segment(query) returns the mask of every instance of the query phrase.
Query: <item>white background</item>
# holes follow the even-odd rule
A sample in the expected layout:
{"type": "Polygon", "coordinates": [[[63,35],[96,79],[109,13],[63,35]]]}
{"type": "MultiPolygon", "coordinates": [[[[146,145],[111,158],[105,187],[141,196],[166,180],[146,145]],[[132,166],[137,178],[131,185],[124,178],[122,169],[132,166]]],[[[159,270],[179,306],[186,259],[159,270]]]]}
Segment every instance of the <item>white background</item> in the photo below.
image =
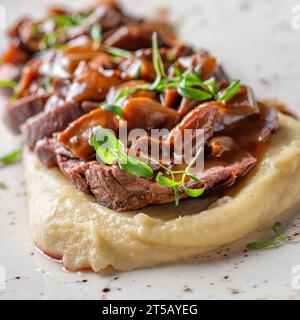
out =
{"type": "MultiPolygon", "coordinates": [[[[47,260],[34,251],[27,226],[26,196],[21,165],[16,165],[0,170],[0,182],[4,182],[9,186],[9,190],[0,190],[0,265],[5,267],[7,275],[6,290],[0,290],[0,299],[16,298],[43,299],[87,299],[137,299],[141,298],[176,299],[268,299],[272,298],[299,299],[300,290],[293,290],[291,285],[293,276],[291,272],[294,265],[300,265],[300,245],[297,239],[279,248],[258,252],[243,252],[246,242],[271,235],[265,231],[257,233],[235,245],[205,257],[200,257],[174,265],[111,275],[84,273],[67,273],[62,271],[59,265],[47,260]],[[106,286],[111,290],[107,293],[101,292],[106,286]]],[[[300,30],[293,30],[291,25],[293,5],[300,4],[300,1],[272,0],[163,0],[124,0],[127,10],[145,16],[158,16],[158,8],[169,7],[169,16],[176,25],[183,40],[198,47],[208,48],[224,65],[232,77],[237,78],[252,86],[259,98],[268,97],[276,97],[285,102],[300,115],[300,30]]],[[[86,4],[86,1],[0,0],[0,4],[6,8],[6,17],[9,24],[22,14],[41,15],[44,8],[50,3],[65,3],[75,5],[86,4]]],[[[0,155],[16,147],[20,142],[17,138],[10,135],[0,123],[0,155]]],[[[300,231],[300,223],[296,208],[285,222],[291,231],[300,231]]],[[[1,49],[6,45],[1,31],[1,49]]]]}

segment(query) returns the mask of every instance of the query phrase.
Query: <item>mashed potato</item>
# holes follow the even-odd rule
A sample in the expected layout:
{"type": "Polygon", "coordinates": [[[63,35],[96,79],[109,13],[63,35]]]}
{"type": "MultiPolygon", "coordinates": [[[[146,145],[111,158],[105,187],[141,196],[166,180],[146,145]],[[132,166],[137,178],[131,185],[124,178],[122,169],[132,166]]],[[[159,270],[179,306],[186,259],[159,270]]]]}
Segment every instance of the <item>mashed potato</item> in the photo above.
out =
{"type": "Polygon", "coordinates": [[[280,114],[280,129],[273,135],[261,162],[255,170],[241,181],[230,193],[217,200],[213,199],[195,199],[180,202],[180,210],[172,204],[150,207],[133,212],[119,213],[97,204],[94,198],[79,191],[56,169],[47,169],[41,165],[35,155],[26,150],[24,157],[29,198],[30,227],[34,241],[38,247],[53,256],[61,257],[65,267],[72,271],[89,268],[97,272],[110,266],[118,270],[129,270],[167,263],[212,250],[241,238],[287,210],[300,200],[300,122],[290,117],[280,114]]]}

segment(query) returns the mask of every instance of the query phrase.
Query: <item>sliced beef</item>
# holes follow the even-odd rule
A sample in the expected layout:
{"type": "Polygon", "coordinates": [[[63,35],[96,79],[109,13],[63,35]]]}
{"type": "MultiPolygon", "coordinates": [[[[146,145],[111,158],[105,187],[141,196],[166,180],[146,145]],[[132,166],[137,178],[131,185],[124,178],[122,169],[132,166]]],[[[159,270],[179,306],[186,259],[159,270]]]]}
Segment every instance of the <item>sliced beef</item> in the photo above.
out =
{"type": "Polygon", "coordinates": [[[83,192],[89,194],[90,192],[89,185],[85,177],[86,172],[89,167],[92,166],[90,162],[85,163],[87,162],[80,161],[77,159],[69,159],[65,157],[61,156],[59,156],[59,167],[66,177],[67,176],[76,187],[83,192]]]}
{"type": "Polygon", "coordinates": [[[276,131],[279,125],[278,120],[278,115],[276,110],[261,103],[258,103],[260,112],[258,114],[254,114],[243,119],[238,122],[234,122],[230,124],[223,129],[222,134],[232,137],[237,145],[242,148],[250,151],[256,153],[260,146],[268,140],[272,132],[276,131]]]}
{"type": "MultiPolygon", "coordinates": [[[[254,151],[254,146],[258,147],[269,138],[270,134],[278,127],[277,111],[258,102],[259,114],[255,113],[240,121],[229,125],[214,137],[213,124],[218,109],[224,107],[219,103],[207,103],[198,107],[178,125],[176,130],[183,128],[204,128],[207,145],[203,172],[195,173],[202,181],[198,183],[192,179],[186,180],[186,186],[190,188],[198,188],[205,187],[207,192],[218,188],[231,186],[241,177],[247,174],[256,164],[258,160],[258,154],[254,151]]],[[[93,161],[84,161],[75,157],[72,152],[65,149],[59,142],[57,136],[52,139],[44,139],[38,142],[35,149],[42,162],[48,166],[58,165],[60,169],[68,179],[74,183],[77,188],[88,194],[93,194],[96,198],[98,203],[115,210],[120,211],[135,210],[151,204],[166,203],[174,201],[174,189],[159,185],[153,180],[136,177],[121,169],[116,165],[109,166],[93,161]]],[[[180,198],[186,198],[184,191],[180,186],[180,198]]],[[[72,110],[77,107],[75,103],[72,110]]],[[[71,106],[63,107],[69,109],[71,106]]]]}
{"type": "MultiPolygon", "coordinates": [[[[174,201],[174,196],[173,189],[161,186],[155,182],[133,176],[121,169],[115,166],[108,166],[94,162],[87,163],[82,166],[78,161],[75,166],[72,159],[68,164],[64,163],[64,173],[71,179],[75,181],[75,185],[81,189],[87,190],[94,194],[98,202],[103,205],[112,209],[119,211],[135,210],[146,206],[150,204],[165,203],[174,201]],[[86,183],[81,179],[85,178],[86,183]],[[68,171],[65,168],[67,165],[68,171]]],[[[244,159],[240,162],[235,163],[227,167],[218,167],[213,170],[204,171],[200,177],[203,183],[201,184],[191,181],[186,185],[191,188],[199,188],[205,186],[207,191],[211,190],[220,186],[233,184],[237,179],[248,172],[256,163],[256,158],[250,156],[244,159]]],[[[184,192],[180,189],[180,198],[187,198],[184,192]]]]}
{"type": "Polygon", "coordinates": [[[32,94],[34,95],[27,96],[19,99],[15,101],[11,101],[7,106],[4,111],[4,121],[11,131],[16,134],[20,133],[20,128],[23,123],[28,119],[36,115],[44,110],[45,104],[49,96],[48,94],[42,95],[32,94]]]}
{"type": "Polygon", "coordinates": [[[220,83],[221,82],[229,82],[230,80],[230,79],[227,73],[223,67],[224,66],[219,65],[216,69],[214,75],[215,80],[220,83]]]}
{"type": "Polygon", "coordinates": [[[43,138],[38,141],[35,146],[34,151],[40,160],[46,167],[50,168],[54,167],[58,165],[57,161],[57,157],[55,149],[56,147],[56,139],[54,138],[43,138]]]}
{"type": "Polygon", "coordinates": [[[25,139],[31,149],[34,147],[37,141],[45,137],[51,137],[52,133],[63,131],[68,125],[68,124],[75,120],[84,114],[84,111],[81,107],[79,103],[69,102],[48,111],[43,112],[33,117],[28,120],[22,125],[21,130],[24,135],[25,139]]]}
{"type": "Polygon", "coordinates": [[[99,107],[99,103],[91,101],[83,101],[81,105],[81,106],[85,113],[88,113],[95,109],[99,107]]]}
{"type": "Polygon", "coordinates": [[[105,206],[118,211],[133,210],[144,207],[158,199],[169,198],[171,194],[171,191],[151,181],[144,179],[135,177],[122,170],[117,167],[112,167],[96,163],[92,163],[86,173],[86,177],[91,191],[95,196],[99,203],[105,206]]]}
{"type": "Polygon", "coordinates": [[[121,48],[127,50],[133,51],[144,48],[150,48],[152,45],[152,36],[153,32],[158,32],[158,43],[160,47],[174,47],[177,43],[176,39],[173,35],[169,30],[169,26],[165,24],[161,23],[147,22],[127,25],[122,27],[117,30],[109,37],[105,40],[104,44],[109,47],[116,47],[121,48]]]}

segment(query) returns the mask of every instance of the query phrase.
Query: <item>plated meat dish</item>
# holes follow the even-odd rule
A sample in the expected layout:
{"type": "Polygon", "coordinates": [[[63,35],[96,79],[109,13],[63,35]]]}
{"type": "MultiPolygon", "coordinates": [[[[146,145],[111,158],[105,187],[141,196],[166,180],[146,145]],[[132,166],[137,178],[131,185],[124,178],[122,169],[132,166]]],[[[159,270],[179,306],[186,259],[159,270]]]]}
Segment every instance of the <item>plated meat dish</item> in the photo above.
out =
{"type": "MultiPolygon", "coordinates": [[[[70,21],[75,16],[58,8],[50,9],[50,15],[42,21],[37,22],[26,19],[11,30],[12,44],[4,56],[4,62],[24,63],[20,76],[17,98],[8,105],[4,119],[13,132],[22,132],[30,148],[34,149],[44,164],[49,167],[56,166],[82,191],[93,194],[99,203],[118,211],[139,209],[149,204],[174,201],[173,189],[157,183],[154,178],[160,170],[156,168],[151,179],[132,175],[114,164],[110,166],[96,162],[96,151],[88,142],[94,127],[100,126],[117,132],[126,120],[128,129],[171,129],[168,140],[172,149],[172,135],[177,131],[205,129],[205,169],[197,181],[191,179],[185,183],[191,188],[204,188],[208,191],[219,186],[225,187],[231,185],[255,166],[259,157],[258,151],[278,125],[276,109],[258,102],[250,88],[230,80],[214,57],[205,51],[196,52],[193,48],[179,44],[168,26],[158,23],[138,20],[124,15],[117,6],[108,5],[76,14],[78,20],[70,21]],[[112,111],[101,107],[103,103],[107,106],[116,105],[122,112],[121,118],[112,111]],[[155,58],[162,62],[163,77],[155,71],[155,58]],[[56,24],[46,33],[42,32],[53,20],[56,24]],[[155,45],[159,46],[158,58],[153,57],[155,45]],[[161,77],[160,82],[155,88],[156,77],[161,77]],[[35,30],[36,34],[28,36],[29,30],[35,30]],[[44,52],[40,50],[51,46],[55,47],[44,52]],[[154,32],[156,36],[156,44],[152,40],[154,32]],[[99,34],[95,37],[96,27],[99,34]],[[97,43],[98,37],[103,42],[97,43]],[[11,55],[15,60],[8,60],[11,55]],[[121,91],[122,97],[117,97],[121,91]]],[[[182,185],[178,185],[180,197],[187,197],[182,185]]],[[[173,172],[175,167],[171,161],[166,164],[173,172]]]]}
{"type": "MultiPolygon", "coordinates": [[[[241,81],[231,78],[210,52],[196,49],[179,41],[173,31],[172,27],[166,23],[133,17],[127,14],[113,1],[106,1],[96,6],[74,12],[60,7],[52,7],[42,19],[37,20],[26,17],[17,22],[9,31],[9,46],[3,54],[0,69],[1,94],[7,101],[3,116],[4,122],[13,133],[22,135],[31,155],[37,156],[45,172],[59,171],[81,193],[92,197],[91,202],[120,213],[139,210],[152,205],[174,204],[179,208],[189,197],[197,201],[231,190],[255,175],[266,156],[274,138],[280,129],[282,118],[297,122],[273,101],[258,101],[252,89],[241,81]],[[133,138],[128,135],[125,140],[120,136],[122,131],[142,130],[143,134],[133,138]],[[189,144],[180,140],[186,132],[191,133],[189,144]],[[195,166],[201,151],[202,160],[201,170],[195,166]],[[185,151],[190,153],[191,157],[188,161],[182,156],[185,151]],[[197,144],[198,134],[201,134],[202,148],[197,144]],[[162,134],[153,138],[153,130],[162,134]],[[155,147],[158,153],[154,158],[152,151],[155,147]],[[169,157],[164,157],[164,151],[169,151],[169,157]]],[[[168,259],[156,259],[142,263],[122,265],[110,261],[92,269],[98,270],[110,264],[121,269],[151,265],[177,259],[174,254],[168,259]]],[[[46,248],[44,241],[36,240],[38,245],[51,253],[64,257],[64,252],[46,248]]],[[[77,269],[83,266],[74,266],[74,261],[69,263],[69,268],[77,269]]],[[[186,255],[196,254],[199,250],[187,250],[186,255]]],[[[186,256],[181,252],[177,258],[186,256]]]]}

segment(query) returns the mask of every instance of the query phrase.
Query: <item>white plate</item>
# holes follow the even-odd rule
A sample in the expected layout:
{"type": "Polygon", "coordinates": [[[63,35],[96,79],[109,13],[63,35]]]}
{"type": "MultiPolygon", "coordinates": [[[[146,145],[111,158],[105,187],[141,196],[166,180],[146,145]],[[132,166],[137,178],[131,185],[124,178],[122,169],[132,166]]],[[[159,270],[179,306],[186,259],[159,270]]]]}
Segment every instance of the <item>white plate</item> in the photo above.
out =
{"type": "MultiPolygon", "coordinates": [[[[292,273],[293,268],[300,264],[300,245],[297,239],[278,248],[255,252],[244,252],[245,246],[250,241],[271,236],[270,231],[262,231],[230,247],[204,257],[200,257],[174,265],[111,275],[87,273],[65,273],[60,266],[37,253],[33,247],[27,225],[27,203],[21,164],[0,169],[0,182],[5,182],[10,189],[0,191],[0,299],[171,299],[299,299],[300,289],[297,290],[297,278],[292,273]],[[1,284],[1,265],[6,269],[6,282],[1,284]]],[[[178,26],[183,39],[197,46],[209,48],[225,65],[233,77],[239,78],[252,86],[259,97],[277,97],[286,102],[297,112],[300,106],[299,86],[300,80],[299,40],[300,30],[293,30],[291,26],[291,9],[294,1],[226,1],[218,0],[208,1],[190,0],[183,3],[181,0],[155,1],[137,0],[126,1],[127,9],[140,14],[152,14],[161,3],[173,5],[170,11],[172,19],[181,22],[178,26]]],[[[22,0],[0,0],[7,10],[7,19],[10,23],[22,13],[38,12],[52,1],[26,1],[26,8],[22,0]]],[[[14,148],[21,143],[19,139],[10,135],[0,124],[0,155],[14,148]]],[[[295,209],[283,220],[289,227],[287,231],[296,232],[300,230],[299,211],[295,209]]],[[[86,1],[71,1],[77,5],[86,1]]]]}

